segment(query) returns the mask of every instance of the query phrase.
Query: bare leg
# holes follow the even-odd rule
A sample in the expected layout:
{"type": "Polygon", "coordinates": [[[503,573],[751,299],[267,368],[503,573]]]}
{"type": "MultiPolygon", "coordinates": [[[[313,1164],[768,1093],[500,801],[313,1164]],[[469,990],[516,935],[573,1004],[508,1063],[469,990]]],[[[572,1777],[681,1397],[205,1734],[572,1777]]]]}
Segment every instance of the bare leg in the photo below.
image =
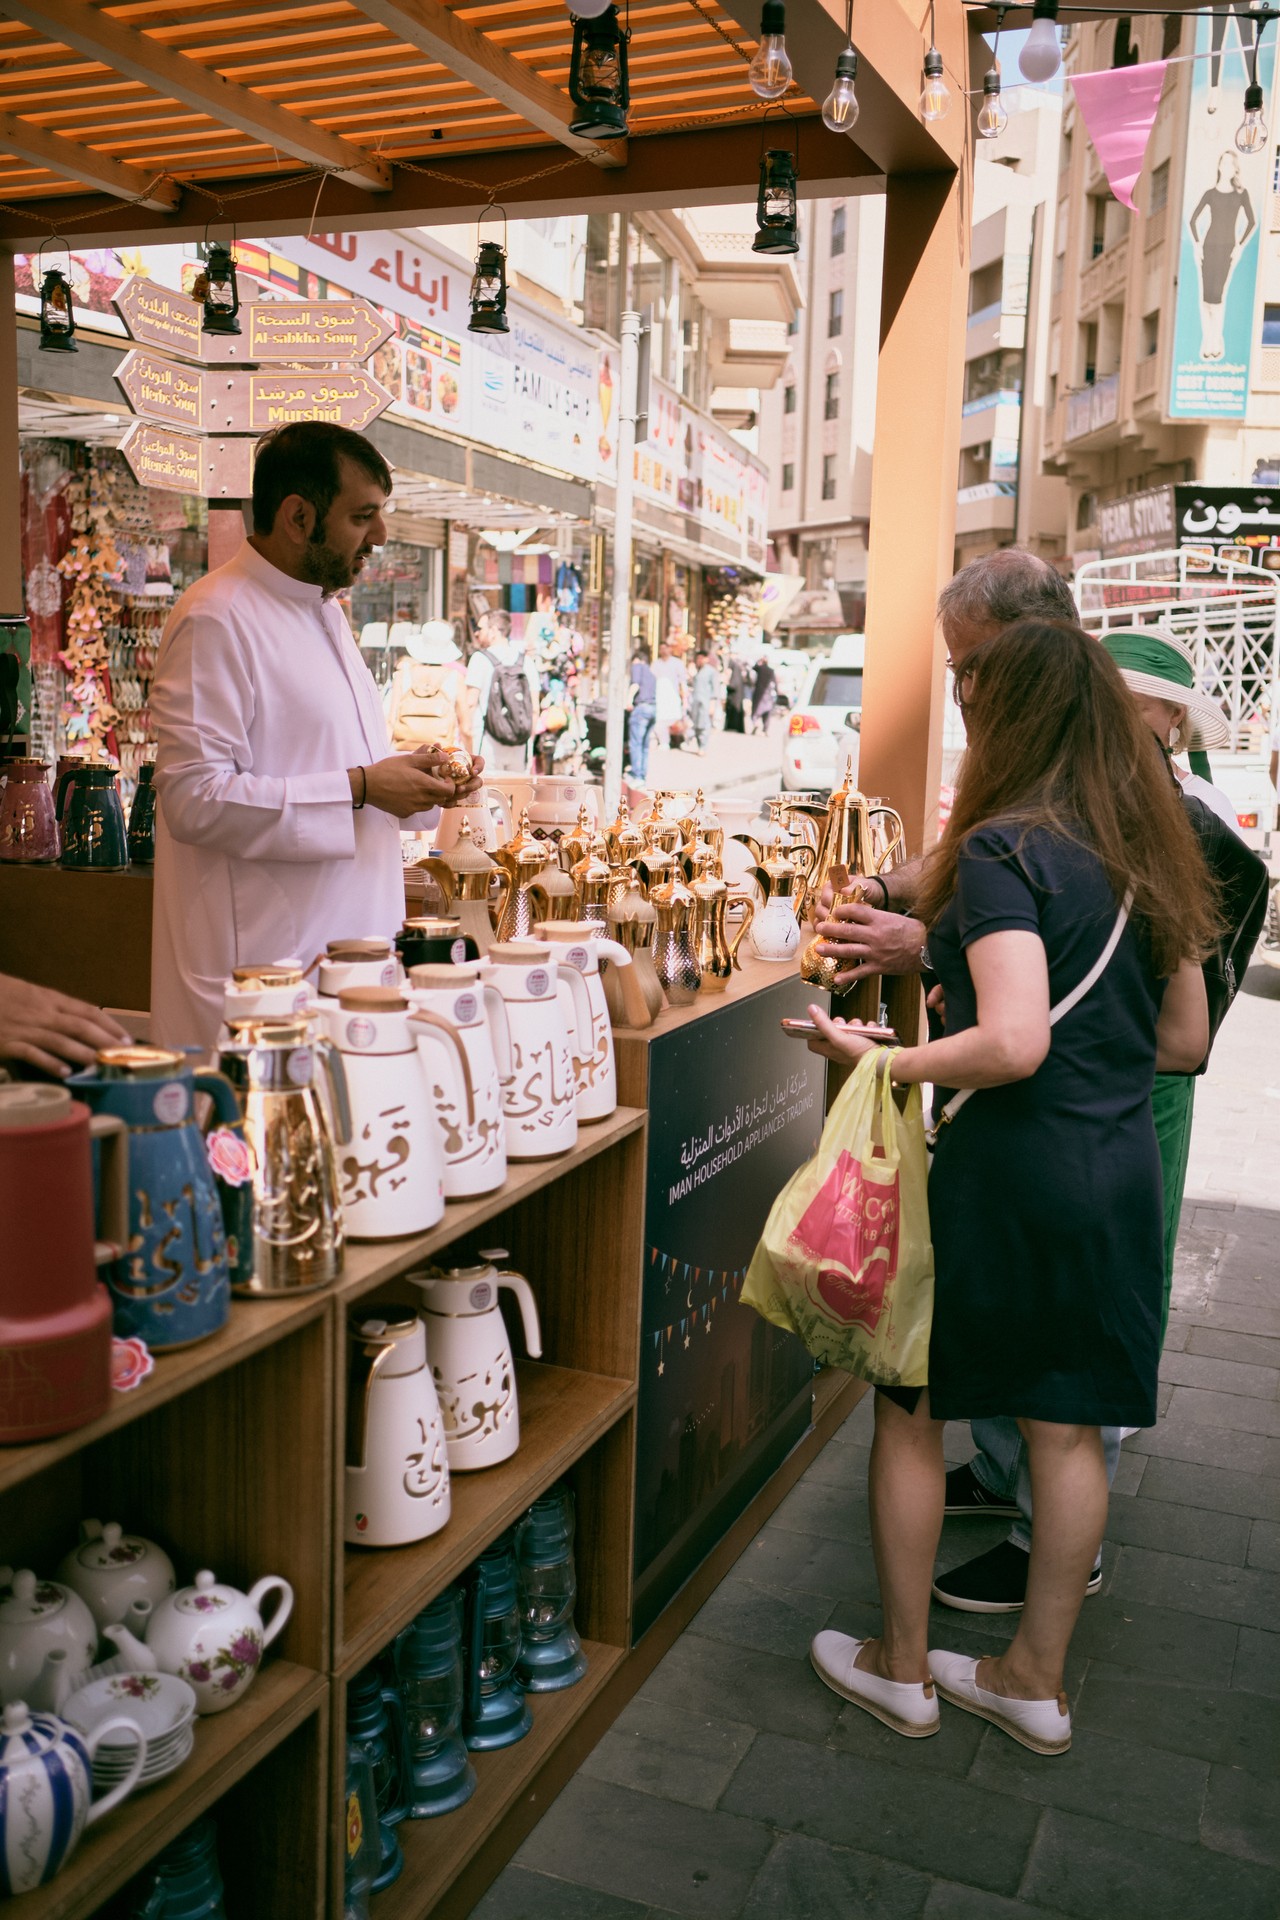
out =
{"type": "Polygon", "coordinates": [[[1048,1700],[1062,1692],[1065,1657],[1105,1529],[1108,1491],[1100,1429],[1096,1427],[1025,1420],[1018,1421],[1028,1445],[1035,1521],[1032,1536],[1026,1603],[1015,1637],[1001,1657],[981,1660],[976,1677],[980,1687],[1015,1698],[1048,1700]]]}
{"type": "Polygon", "coordinates": [[[875,1430],[870,1463],[869,1488],[873,1549],[881,1593],[884,1618],[883,1638],[866,1643],[855,1665],[894,1681],[917,1683],[928,1680],[928,1623],[934,1564],[942,1524],[945,1490],[942,1424],[929,1417],[928,1394],[924,1391],[913,1415],[882,1395],[875,1396],[875,1430]]]}

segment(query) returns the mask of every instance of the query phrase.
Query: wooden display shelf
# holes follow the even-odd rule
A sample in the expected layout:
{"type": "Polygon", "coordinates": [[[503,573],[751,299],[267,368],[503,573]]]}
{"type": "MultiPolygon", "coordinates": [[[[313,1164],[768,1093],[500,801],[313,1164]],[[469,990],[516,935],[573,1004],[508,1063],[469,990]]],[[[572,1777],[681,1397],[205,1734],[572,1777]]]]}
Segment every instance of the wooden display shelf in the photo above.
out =
{"type": "Polygon", "coordinates": [[[269,1660],[244,1700],[224,1713],[197,1719],[195,1750],[183,1765],[159,1784],[139,1791],[86,1832],[64,1871],[50,1884],[5,1903],[6,1920],[77,1920],[93,1912],[288,1736],[300,1723],[327,1703],[327,1687],[323,1676],[285,1660],[269,1660]]]}
{"type": "Polygon", "coordinates": [[[554,1751],[607,1683],[625,1657],[622,1649],[592,1641],[583,1641],[590,1667],[577,1686],[561,1692],[528,1696],[534,1724],[523,1740],[502,1750],[472,1755],[478,1779],[476,1791],[463,1807],[452,1813],[428,1820],[406,1820],[396,1828],[404,1854],[404,1871],[394,1884],[373,1898],[371,1920],[419,1920],[430,1912],[464,1868],[474,1858],[511,1807],[530,1786],[554,1751]]]}
{"type": "Polygon", "coordinates": [[[426,1234],[392,1241],[348,1243],[344,1271],[334,1290],[339,1300],[353,1300],[426,1261],[439,1251],[605,1152],[646,1125],[648,1115],[641,1109],[620,1107],[606,1120],[580,1128],[578,1145],[570,1152],[548,1160],[512,1163],[506,1182],[497,1191],[473,1200],[450,1202],[440,1223],[426,1234]]]}
{"type": "Polygon", "coordinates": [[[346,1679],[377,1655],[424,1605],[468,1567],[481,1551],[558,1479],[634,1404],[637,1389],[633,1381],[528,1361],[516,1363],[521,1430],[520,1448],[508,1461],[489,1469],[452,1476],[452,1517],[440,1534],[408,1546],[388,1549],[346,1547],[339,1623],[335,1638],[335,1672],[346,1679]]]}
{"type": "Polygon", "coordinates": [[[155,1369],[135,1390],[113,1393],[109,1410],[95,1421],[47,1440],[22,1445],[0,1446],[0,1492],[17,1485],[145,1415],[326,1313],[328,1291],[287,1298],[233,1301],[229,1321],[216,1335],[173,1353],[155,1355],[155,1369]]]}

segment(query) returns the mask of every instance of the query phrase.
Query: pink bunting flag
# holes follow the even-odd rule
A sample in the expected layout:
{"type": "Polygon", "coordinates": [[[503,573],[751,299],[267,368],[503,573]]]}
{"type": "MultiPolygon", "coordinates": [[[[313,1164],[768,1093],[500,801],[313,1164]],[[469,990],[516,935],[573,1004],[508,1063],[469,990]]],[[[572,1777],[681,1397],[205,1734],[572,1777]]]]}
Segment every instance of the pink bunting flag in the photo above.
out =
{"type": "Polygon", "coordinates": [[[1167,64],[1166,60],[1071,77],[1076,98],[1100,163],[1116,200],[1136,212],[1132,190],[1142,169],[1147,144],[1160,101],[1167,64]]]}

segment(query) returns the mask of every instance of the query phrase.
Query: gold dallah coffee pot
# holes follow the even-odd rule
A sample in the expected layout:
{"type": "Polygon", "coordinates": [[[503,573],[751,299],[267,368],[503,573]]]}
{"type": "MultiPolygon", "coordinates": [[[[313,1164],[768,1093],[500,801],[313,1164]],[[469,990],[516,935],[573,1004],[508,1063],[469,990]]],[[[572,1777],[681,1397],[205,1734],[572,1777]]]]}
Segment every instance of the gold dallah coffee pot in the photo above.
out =
{"type": "Polygon", "coordinates": [[[497,907],[495,938],[500,943],[529,938],[538,918],[532,889],[551,859],[549,846],[531,832],[527,809],[521,811],[516,832],[506,845],[495,852],[494,861],[500,872],[502,887],[497,907]]]}
{"type": "Polygon", "coordinates": [[[869,800],[848,780],[832,794],[824,810],[801,802],[791,810],[822,825],[822,831],[816,859],[807,872],[799,912],[805,918],[837,866],[846,869],[851,879],[878,874],[901,861],[904,856],[905,828],[897,811],[881,800],[869,800]]]}

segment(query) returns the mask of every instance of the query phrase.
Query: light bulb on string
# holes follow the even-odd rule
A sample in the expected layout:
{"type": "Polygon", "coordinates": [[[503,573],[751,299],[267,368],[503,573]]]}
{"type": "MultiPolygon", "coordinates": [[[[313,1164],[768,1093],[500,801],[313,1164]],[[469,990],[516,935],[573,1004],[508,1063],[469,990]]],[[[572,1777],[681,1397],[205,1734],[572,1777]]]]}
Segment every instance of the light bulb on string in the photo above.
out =
{"type": "Polygon", "coordinates": [[[929,123],[944,118],[951,104],[951,95],[945,83],[942,57],[936,48],[931,47],[924,57],[924,84],[920,98],[919,108],[922,119],[929,123]]]}
{"type": "Polygon", "coordinates": [[[567,9],[571,16],[584,19],[594,19],[604,14],[614,0],[566,0],[567,9]]]}
{"type": "Polygon", "coordinates": [[[1235,146],[1241,154],[1252,155],[1265,150],[1269,138],[1268,129],[1263,117],[1263,92],[1260,85],[1253,81],[1246,89],[1244,104],[1244,117],[1235,135],[1235,146]]]}
{"type": "Polygon", "coordinates": [[[1019,55],[1019,66],[1023,79],[1032,84],[1046,83],[1056,75],[1061,65],[1061,54],[1057,26],[1058,0],[1035,0],[1032,25],[1019,55]]]}
{"type": "Polygon", "coordinates": [[[748,80],[756,96],[766,100],[776,100],[783,96],[792,82],[792,66],[785,47],[785,9],[782,0],[764,0],[761,16],[761,34],[759,46],[748,67],[748,80]]]}
{"type": "Polygon", "coordinates": [[[993,67],[983,78],[983,103],[977,118],[977,129],[979,136],[985,139],[997,139],[1008,125],[1008,113],[1003,105],[1001,97],[1001,83],[999,71],[993,67]]]}
{"type": "Polygon", "coordinates": [[[822,106],[822,119],[827,128],[833,132],[851,134],[857,121],[860,109],[854,86],[857,70],[857,53],[852,47],[848,47],[837,56],[834,84],[822,106]]]}

